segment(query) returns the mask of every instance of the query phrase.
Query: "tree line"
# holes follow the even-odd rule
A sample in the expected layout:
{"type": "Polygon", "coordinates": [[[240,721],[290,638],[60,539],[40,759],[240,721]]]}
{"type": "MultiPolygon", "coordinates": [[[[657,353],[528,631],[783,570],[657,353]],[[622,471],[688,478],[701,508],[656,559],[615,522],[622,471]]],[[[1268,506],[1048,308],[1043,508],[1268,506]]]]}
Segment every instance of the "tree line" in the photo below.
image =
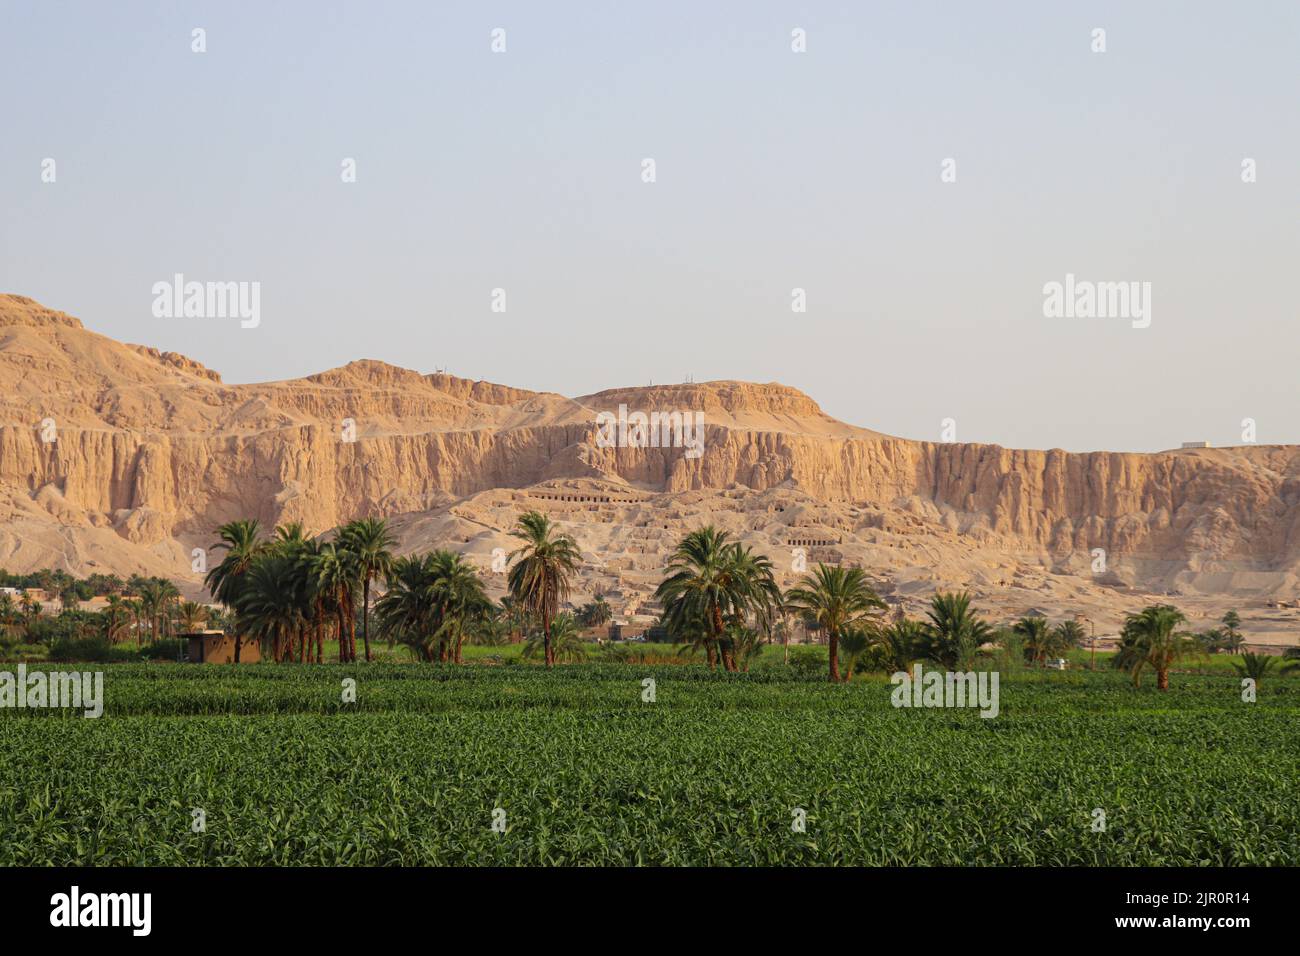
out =
{"type": "MultiPolygon", "coordinates": [[[[465,640],[490,644],[526,639],[525,658],[540,658],[547,666],[584,657],[581,629],[603,626],[613,615],[602,594],[574,613],[563,613],[582,559],[576,542],[538,511],[523,513],[512,533],[521,543],[507,558],[506,597],[493,603],[476,567],[457,552],[443,549],[395,556],[396,540],[384,519],[361,518],[313,538],[299,522],[280,525],[264,536],[257,520],[237,520],[222,526],[212,550],[224,556],[207,574],[204,582],[224,613],[182,599],[174,584],[161,578],[133,578],[111,594],[98,622],[113,643],[131,635],[158,640],[208,624],[233,633],[237,663],[245,640],[256,640],[271,660],[323,663],[325,642],[335,640],[341,664],[358,660],[358,622],[364,660],[373,660],[372,638],[407,647],[420,661],[461,663],[465,640]]],[[[860,664],[884,671],[905,670],[915,661],[928,661],[947,669],[971,668],[987,645],[1037,666],[1083,645],[1086,638],[1080,622],[1030,615],[997,630],[973,609],[969,593],[937,593],[922,620],[908,618],[899,607],[891,616],[862,569],[819,564],[785,592],[777,583],[771,560],[711,525],[686,534],[672,552],[655,596],[662,604],[661,626],[671,641],[704,654],[711,669],[744,671],[766,642],[788,644],[792,618],[826,635],[828,682],[849,681],[860,664]]],[[[1136,685],[1150,671],[1163,691],[1172,664],[1188,652],[1238,651],[1243,645],[1237,612],[1225,614],[1221,627],[1198,635],[1185,632],[1186,617],[1170,605],[1156,605],[1127,616],[1113,664],[1130,672],[1136,685]]],[[[18,606],[8,595],[0,595],[0,629],[8,631],[40,614],[25,595],[18,606]]],[[[1269,668],[1246,655],[1252,676],[1269,668]]]]}

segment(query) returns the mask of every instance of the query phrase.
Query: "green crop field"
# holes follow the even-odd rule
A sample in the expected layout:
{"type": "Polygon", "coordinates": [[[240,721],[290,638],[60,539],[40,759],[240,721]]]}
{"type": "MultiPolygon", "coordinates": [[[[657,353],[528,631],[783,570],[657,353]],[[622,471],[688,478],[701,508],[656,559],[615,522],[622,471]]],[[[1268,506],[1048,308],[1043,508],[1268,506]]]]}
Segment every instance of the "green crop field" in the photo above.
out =
{"type": "Polygon", "coordinates": [[[766,661],[751,674],[711,674],[704,666],[572,665],[549,671],[532,665],[188,666],[130,664],[105,666],[105,714],[97,720],[53,710],[0,709],[0,864],[405,864],[957,864],[1121,865],[1300,864],[1300,679],[1264,679],[1257,703],[1243,703],[1235,674],[1175,674],[1170,692],[1134,688],[1115,672],[1026,673],[1002,678],[1000,716],[986,720],[969,710],[892,708],[889,683],[878,675],[834,687],[766,661]],[[342,702],[342,678],[356,678],[356,702],[342,702]],[[655,677],[656,701],[642,701],[644,677],[655,677]],[[798,810],[806,812],[806,833],[791,829],[798,810]],[[1094,809],[1105,811],[1105,830],[1094,831],[1094,809]]]}

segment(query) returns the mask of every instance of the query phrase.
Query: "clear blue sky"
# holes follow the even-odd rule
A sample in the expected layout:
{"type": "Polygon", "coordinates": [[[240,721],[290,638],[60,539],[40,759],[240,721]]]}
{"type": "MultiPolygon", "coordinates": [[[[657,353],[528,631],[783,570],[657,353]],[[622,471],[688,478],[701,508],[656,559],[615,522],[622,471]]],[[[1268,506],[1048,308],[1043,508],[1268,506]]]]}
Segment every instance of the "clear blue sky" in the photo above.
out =
{"type": "Polygon", "coordinates": [[[1300,2],[974,3],[616,3],[2,2],[0,21],[0,290],[30,295],[116,338],[184,352],[236,382],[295,377],[364,357],[567,394],[684,378],[778,381],[806,390],[833,416],[894,434],[937,440],[942,418],[956,418],[958,439],[1024,447],[1154,450],[1194,439],[1238,443],[1242,417],[1256,418],[1261,442],[1300,442],[1300,311],[1295,290],[1300,237],[1300,2]],[[154,318],[151,286],[179,271],[191,279],[261,281],[262,325],[246,331],[230,320],[154,318]],[[1042,286],[1070,272],[1084,279],[1152,282],[1152,322],[1044,318],[1042,286]],[[808,313],[790,313],[791,288],[807,289],[808,313]],[[339,181],[343,157],[357,158],[358,183],[339,181]],[[792,28],[807,30],[808,53],[790,52],[792,28]],[[957,183],[939,182],[943,158],[957,159],[957,183]],[[207,53],[190,52],[192,28],[207,29],[207,53]],[[489,311],[494,287],[507,289],[507,313],[489,311]],[[1241,183],[1242,158],[1257,160],[1258,182],[1241,183]],[[1090,52],[1092,28],[1106,29],[1107,53],[1090,52]],[[57,183],[40,182],[43,158],[57,160],[57,183]],[[506,29],[507,53],[489,51],[494,27],[506,29]],[[658,182],[641,182],[642,158],[656,159],[658,182]]]}

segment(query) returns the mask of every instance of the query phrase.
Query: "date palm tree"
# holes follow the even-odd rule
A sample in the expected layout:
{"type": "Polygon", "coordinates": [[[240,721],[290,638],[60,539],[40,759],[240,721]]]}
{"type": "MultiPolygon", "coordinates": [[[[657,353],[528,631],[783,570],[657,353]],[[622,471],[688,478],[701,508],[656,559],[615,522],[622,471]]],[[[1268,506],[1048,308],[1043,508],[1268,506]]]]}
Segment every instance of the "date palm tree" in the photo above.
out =
{"type": "Polygon", "coordinates": [[[1240,662],[1233,662],[1235,668],[1241,676],[1254,680],[1257,685],[1261,683],[1263,678],[1268,674],[1277,662],[1277,658],[1265,654],[1243,653],[1240,662]]]}
{"type": "Polygon", "coordinates": [[[1081,623],[1074,619],[1066,619],[1057,624],[1054,629],[1057,648],[1063,652],[1068,650],[1082,647],[1087,638],[1087,634],[1081,623]]]}
{"type": "Polygon", "coordinates": [[[309,636],[305,655],[307,660],[311,660],[314,646],[315,663],[323,663],[323,647],[327,622],[332,614],[337,618],[337,610],[333,602],[333,596],[322,585],[316,573],[322,550],[322,543],[315,538],[303,542],[294,555],[296,588],[309,636]]]}
{"type": "Polygon", "coordinates": [[[662,581],[655,592],[664,607],[664,624],[678,640],[694,640],[705,645],[711,669],[720,660],[726,671],[738,671],[734,643],[727,635],[728,619],[744,620],[747,616],[780,600],[780,592],[775,583],[769,560],[730,540],[728,535],[711,525],[685,535],[674,551],[662,581]]]}
{"type": "Polygon", "coordinates": [[[117,643],[130,635],[131,612],[126,601],[117,594],[110,594],[103,612],[105,627],[105,635],[111,643],[117,643]]]}
{"type": "Polygon", "coordinates": [[[989,638],[992,628],[970,608],[970,595],[965,592],[936,594],[927,613],[929,620],[924,627],[923,655],[949,669],[971,660],[981,644],[989,638]]]}
{"type": "Polygon", "coordinates": [[[437,661],[438,652],[434,637],[438,627],[434,595],[432,585],[435,578],[432,554],[415,554],[394,559],[386,575],[387,590],[378,600],[375,607],[378,633],[389,641],[390,645],[400,643],[409,648],[423,661],[437,661]]]}
{"type": "Polygon", "coordinates": [[[491,603],[487,597],[477,569],[457,552],[440,550],[433,554],[433,579],[431,587],[434,604],[441,622],[440,660],[452,659],[457,664],[462,663],[462,645],[468,629],[486,616],[491,611],[491,603]]]}
{"type": "Polygon", "coordinates": [[[186,600],[179,605],[178,612],[179,623],[184,632],[189,633],[196,631],[206,620],[208,616],[208,609],[198,603],[186,600]]]}
{"type": "Polygon", "coordinates": [[[559,532],[546,516],[535,510],[521,515],[515,535],[526,543],[510,555],[510,560],[518,559],[508,574],[508,589],[521,606],[540,619],[545,647],[545,664],[549,667],[556,663],[551,647],[551,625],[557,615],[560,601],[567,599],[570,589],[570,579],[576,573],[581,560],[580,552],[574,539],[567,534],[559,532]]]}
{"type": "Polygon", "coordinates": [[[841,637],[848,629],[874,627],[873,614],[888,607],[871,587],[862,569],[831,566],[819,563],[815,571],[805,576],[801,584],[787,592],[786,602],[791,606],[807,613],[826,631],[829,645],[829,682],[840,682],[838,646],[841,637]]]}
{"type": "Polygon", "coordinates": [[[21,629],[21,615],[11,595],[3,593],[0,597],[0,631],[6,640],[14,640],[21,629]]]}
{"type": "Polygon", "coordinates": [[[927,638],[925,625],[918,621],[901,616],[879,630],[878,642],[886,666],[891,673],[906,672],[915,660],[925,655],[927,638]]]}
{"type": "Polygon", "coordinates": [[[612,610],[602,594],[598,594],[593,601],[584,605],[578,616],[579,621],[584,627],[597,628],[608,623],[613,617],[612,610]]]}
{"type": "Polygon", "coordinates": [[[336,609],[340,663],[354,662],[356,658],[354,596],[359,577],[354,554],[336,540],[322,545],[319,552],[312,557],[310,575],[314,580],[314,586],[327,596],[329,603],[336,609]]]}
{"type": "Polygon", "coordinates": [[[580,632],[574,616],[568,613],[561,613],[552,621],[549,635],[545,639],[539,632],[529,638],[522,653],[523,657],[531,659],[549,654],[553,662],[576,663],[584,660],[586,648],[580,639],[580,632]]]}
{"type": "Polygon", "coordinates": [[[1042,667],[1049,655],[1054,652],[1056,644],[1052,630],[1046,618],[1036,615],[1030,615],[1021,618],[1013,625],[1012,630],[1023,639],[1026,654],[1034,664],[1042,667]]]}
{"type": "Polygon", "coordinates": [[[366,518],[351,522],[341,530],[340,537],[355,557],[362,584],[362,615],[364,651],[367,662],[372,659],[368,626],[370,585],[375,578],[386,575],[393,561],[392,549],[397,543],[396,539],[390,532],[386,521],[374,518],[366,518]]]}
{"type": "Polygon", "coordinates": [[[874,643],[872,635],[868,629],[859,627],[854,627],[845,631],[840,638],[840,649],[843,653],[846,666],[844,682],[851,682],[854,671],[859,663],[867,654],[874,643]]]}
{"type": "Polygon", "coordinates": [[[1157,689],[1164,691],[1169,688],[1169,672],[1172,665],[1189,648],[1190,636],[1177,629],[1186,622],[1184,615],[1171,605],[1152,605],[1138,613],[1128,615],[1121,635],[1121,645],[1114,659],[1115,666],[1127,669],[1132,676],[1135,687],[1139,687],[1143,671],[1149,667],[1157,672],[1157,689]]]}
{"type": "MultiPolygon", "coordinates": [[[[205,584],[214,598],[229,609],[235,609],[245,576],[259,556],[267,550],[267,543],[259,539],[259,522],[254,519],[242,519],[224,524],[218,529],[219,541],[211,547],[213,551],[222,550],[226,552],[221,562],[210,568],[205,578],[205,584]]],[[[235,639],[234,660],[236,664],[240,662],[243,628],[237,614],[234,624],[235,639]]]]}
{"type": "Polygon", "coordinates": [[[1239,614],[1234,610],[1229,610],[1223,616],[1221,620],[1223,627],[1223,645],[1230,654],[1238,654],[1245,643],[1244,637],[1240,633],[1241,620],[1239,614]]]}
{"type": "Polygon", "coordinates": [[[273,553],[261,556],[251,567],[245,575],[238,599],[237,611],[252,635],[258,638],[264,647],[269,649],[271,658],[278,662],[283,661],[291,647],[293,636],[301,627],[301,610],[295,594],[295,580],[297,575],[293,559],[281,554],[273,553]]]}

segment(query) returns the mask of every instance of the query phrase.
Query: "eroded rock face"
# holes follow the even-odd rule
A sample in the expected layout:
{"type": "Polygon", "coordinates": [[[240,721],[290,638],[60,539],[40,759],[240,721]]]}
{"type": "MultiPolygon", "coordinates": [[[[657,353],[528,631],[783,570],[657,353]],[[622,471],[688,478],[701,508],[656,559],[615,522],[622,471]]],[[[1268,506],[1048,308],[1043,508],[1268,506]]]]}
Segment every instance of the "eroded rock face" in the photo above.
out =
{"type": "MultiPolygon", "coordinates": [[[[811,398],[785,386],[722,382],[611,390],[575,399],[402,369],[367,359],[292,382],[232,386],[187,357],[119,343],[84,329],[79,321],[20,296],[0,296],[0,565],[13,570],[63,566],[70,570],[163,573],[196,542],[209,543],[220,523],[245,515],[269,524],[298,519],[316,533],[361,515],[406,516],[403,527],[417,527],[419,516],[459,513],[458,536],[499,532],[526,501],[476,514],[473,498],[494,490],[589,482],[595,489],[623,488],[652,499],[630,525],[657,531],[634,553],[658,556],[689,528],[737,497],[766,504],[736,523],[735,532],[783,548],[799,515],[818,502],[818,527],[835,538],[839,558],[890,564],[929,561],[941,576],[950,564],[969,580],[982,561],[992,582],[1007,557],[1063,572],[1090,562],[1094,548],[1106,551],[1108,581],[1155,587],[1187,586],[1294,595],[1300,563],[1300,448],[1271,446],[1134,454],[1012,450],[990,445],[917,443],[850,426],[826,416],[811,398]],[[705,413],[704,449],[697,457],[681,447],[599,447],[595,416],[620,409],[705,413]]],[[[629,515],[581,509],[565,519],[595,526],[631,522],[629,515]]],[[[616,535],[598,547],[614,561],[623,543],[616,535]]]]}

